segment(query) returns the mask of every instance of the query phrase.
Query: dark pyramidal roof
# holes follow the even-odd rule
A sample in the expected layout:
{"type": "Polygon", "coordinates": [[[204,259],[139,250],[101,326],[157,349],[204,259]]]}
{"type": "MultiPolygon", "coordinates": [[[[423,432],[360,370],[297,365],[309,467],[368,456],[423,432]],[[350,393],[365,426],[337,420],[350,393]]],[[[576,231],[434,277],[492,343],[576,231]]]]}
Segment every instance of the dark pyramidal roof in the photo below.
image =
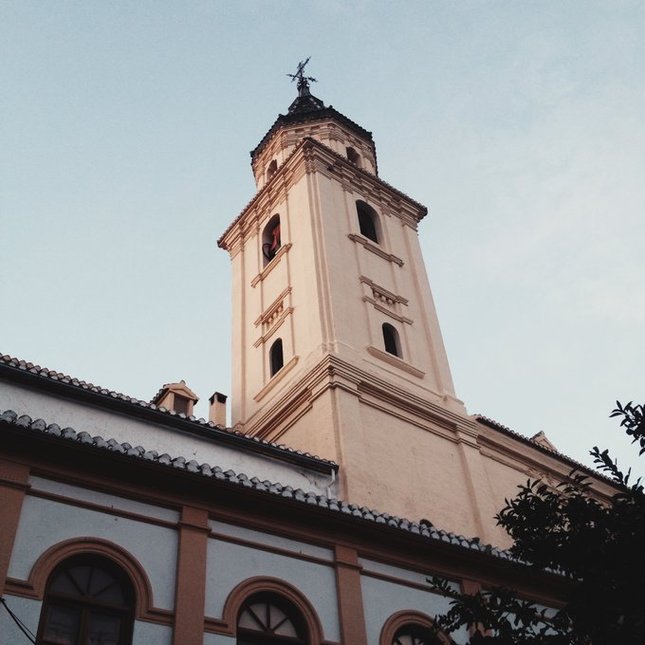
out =
{"type": "Polygon", "coordinates": [[[303,113],[324,109],[324,102],[311,94],[309,84],[307,80],[304,79],[298,83],[298,95],[289,107],[288,110],[288,114],[303,113]]]}
{"type": "Polygon", "coordinates": [[[359,136],[373,144],[372,132],[366,130],[330,106],[325,106],[322,100],[312,95],[307,80],[303,79],[298,85],[298,95],[289,107],[286,115],[280,114],[269,130],[264,136],[256,148],[250,153],[253,161],[279,128],[289,125],[323,120],[332,118],[353,131],[359,136]]]}

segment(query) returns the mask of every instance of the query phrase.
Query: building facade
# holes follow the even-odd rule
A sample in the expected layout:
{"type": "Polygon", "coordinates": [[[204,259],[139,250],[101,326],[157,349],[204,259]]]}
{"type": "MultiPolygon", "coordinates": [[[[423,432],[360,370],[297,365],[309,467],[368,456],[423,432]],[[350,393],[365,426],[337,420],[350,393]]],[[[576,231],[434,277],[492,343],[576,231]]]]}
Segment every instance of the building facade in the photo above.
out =
{"type": "MultiPolygon", "coordinates": [[[[521,595],[549,606],[561,602],[567,590],[556,575],[528,570],[503,551],[509,544],[492,519],[502,504],[529,475],[560,482],[577,465],[555,451],[544,437],[526,438],[490,420],[469,415],[455,392],[416,232],[427,209],[380,179],[372,134],[312,95],[306,78],[300,74],[298,96],[285,115],[280,115],[251,156],[258,193],[220,238],[219,245],[230,253],[233,269],[233,356],[232,428],[225,427],[225,396],[213,394],[209,422],[191,416],[196,396],[184,382],[164,385],[150,402],[136,400],[8,356],[0,356],[0,590],[7,606],[0,608],[0,644],[39,643],[199,645],[289,644],[411,645],[464,642],[468,634],[433,635],[432,617],[448,609],[449,601],[431,590],[426,577],[437,574],[467,592],[491,585],[512,586],[521,595]]],[[[610,484],[595,476],[593,485],[599,497],[612,495],[610,484]]]]}

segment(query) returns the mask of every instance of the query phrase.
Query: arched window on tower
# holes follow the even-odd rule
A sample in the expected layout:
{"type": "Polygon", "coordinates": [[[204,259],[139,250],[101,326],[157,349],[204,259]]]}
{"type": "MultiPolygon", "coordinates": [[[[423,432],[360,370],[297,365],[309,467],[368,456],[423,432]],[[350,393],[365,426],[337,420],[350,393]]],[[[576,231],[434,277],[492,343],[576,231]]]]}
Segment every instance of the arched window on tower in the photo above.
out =
{"type": "Polygon", "coordinates": [[[397,357],[402,357],[401,347],[399,334],[395,327],[388,323],[383,323],[382,329],[385,351],[397,357]]]}
{"type": "Polygon", "coordinates": [[[270,376],[274,376],[284,365],[283,350],[283,346],[282,339],[278,338],[271,346],[269,352],[270,376]]]}
{"type": "Polygon", "coordinates": [[[365,237],[378,244],[379,243],[378,226],[378,216],[375,210],[362,200],[358,200],[356,204],[359,226],[360,233],[365,237]]]}
{"type": "Polygon", "coordinates": [[[132,584],[126,574],[109,559],[91,555],[82,555],[69,558],[55,569],[47,582],[39,626],[37,642],[41,645],[73,644],[78,645],[131,645],[134,617],[134,593],[132,584]]]}
{"type": "Polygon", "coordinates": [[[277,164],[277,160],[273,159],[270,163],[267,170],[266,175],[266,180],[267,182],[272,179],[272,178],[277,172],[278,167],[277,164]]]}
{"type": "Polygon", "coordinates": [[[361,159],[359,153],[352,147],[346,147],[346,155],[349,162],[355,165],[360,168],[361,166],[361,159]]]}
{"type": "Polygon", "coordinates": [[[237,623],[237,645],[308,645],[309,641],[304,619],[297,610],[290,602],[278,595],[269,593],[258,593],[248,598],[240,610],[237,623]]]}
{"type": "Polygon", "coordinates": [[[414,624],[407,624],[398,629],[391,644],[394,645],[441,645],[441,641],[437,638],[429,628],[414,624]]]}
{"type": "Polygon", "coordinates": [[[262,249],[264,261],[264,265],[268,264],[275,256],[281,246],[281,238],[280,217],[276,213],[269,221],[265,227],[262,236],[262,249]]]}

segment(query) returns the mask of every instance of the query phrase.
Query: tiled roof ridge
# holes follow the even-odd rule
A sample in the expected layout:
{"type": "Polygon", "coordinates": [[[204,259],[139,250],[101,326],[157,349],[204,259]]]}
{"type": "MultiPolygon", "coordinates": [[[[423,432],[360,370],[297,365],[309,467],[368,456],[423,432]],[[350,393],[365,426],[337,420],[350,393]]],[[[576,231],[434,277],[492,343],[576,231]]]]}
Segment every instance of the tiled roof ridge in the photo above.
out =
{"type": "Polygon", "coordinates": [[[78,432],[70,427],[62,428],[56,424],[48,424],[42,419],[33,419],[28,415],[19,415],[13,410],[0,411],[0,421],[28,431],[36,432],[63,440],[72,441],[92,448],[109,451],[133,458],[138,458],[164,466],[207,477],[211,477],[265,493],[292,499],[298,502],[317,506],[362,520],[419,535],[428,539],[449,543],[455,546],[481,552],[520,564],[527,564],[512,555],[509,551],[482,542],[477,538],[470,538],[436,528],[426,521],[416,522],[344,501],[267,480],[260,480],[242,473],[236,473],[231,469],[224,471],[219,467],[204,463],[200,464],[195,460],[186,461],[184,456],[173,457],[166,453],[160,454],[155,450],[148,451],[142,446],[134,447],[128,443],[91,435],[84,431],[78,432]]]}
{"type": "Polygon", "coordinates": [[[567,462],[574,467],[574,470],[579,470],[605,481],[615,486],[616,484],[612,479],[603,473],[581,463],[556,449],[552,449],[540,443],[535,442],[531,438],[524,435],[517,431],[510,428],[499,422],[484,415],[477,413],[473,415],[475,419],[493,429],[501,431],[532,446],[537,448],[548,454],[556,456],[560,459],[567,462]]]}
{"type": "Polygon", "coordinates": [[[163,384],[152,397],[150,400],[151,402],[160,397],[163,392],[169,384],[163,384]]]}
{"type": "Polygon", "coordinates": [[[201,428],[206,428],[238,437],[246,441],[276,449],[290,454],[315,460],[337,468],[336,463],[305,451],[301,451],[287,446],[283,444],[279,444],[255,437],[251,437],[241,432],[192,415],[188,416],[155,404],[132,397],[116,391],[110,390],[76,378],[9,355],[0,353],[0,365],[4,365],[28,372],[46,379],[57,381],[92,392],[136,406],[150,409],[172,417],[179,418],[195,424],[201,428]]]}

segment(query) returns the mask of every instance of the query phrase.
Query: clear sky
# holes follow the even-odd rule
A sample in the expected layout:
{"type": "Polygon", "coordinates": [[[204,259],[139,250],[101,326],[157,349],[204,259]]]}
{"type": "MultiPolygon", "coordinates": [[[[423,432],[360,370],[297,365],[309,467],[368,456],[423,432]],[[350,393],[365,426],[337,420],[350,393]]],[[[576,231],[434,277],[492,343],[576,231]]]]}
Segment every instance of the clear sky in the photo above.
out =
{"type": "Polygon", "coordinates": [[[207,417],[207,397],[215,390],[230,392],[230,269],[228,255],[216,247],[217,238],[255,193],[248,154],[296,94],[286,74],[309,55],[314,94],[375,134],[381,178],[429,207],[420,237],[457,390],[471,412],[483,413],[530,437],[542,429],[561,451],[589,464],[587,452],[594,444],[611,448],[622,460],[635,453],[607,417],[616,399],[645,401],[645,4],[641,1],[336,1],[56,1],[0,0],[0,308],[0,351],[147,400],[163,383],[183,379],[202,397],[197,412],[207,417]]]}

